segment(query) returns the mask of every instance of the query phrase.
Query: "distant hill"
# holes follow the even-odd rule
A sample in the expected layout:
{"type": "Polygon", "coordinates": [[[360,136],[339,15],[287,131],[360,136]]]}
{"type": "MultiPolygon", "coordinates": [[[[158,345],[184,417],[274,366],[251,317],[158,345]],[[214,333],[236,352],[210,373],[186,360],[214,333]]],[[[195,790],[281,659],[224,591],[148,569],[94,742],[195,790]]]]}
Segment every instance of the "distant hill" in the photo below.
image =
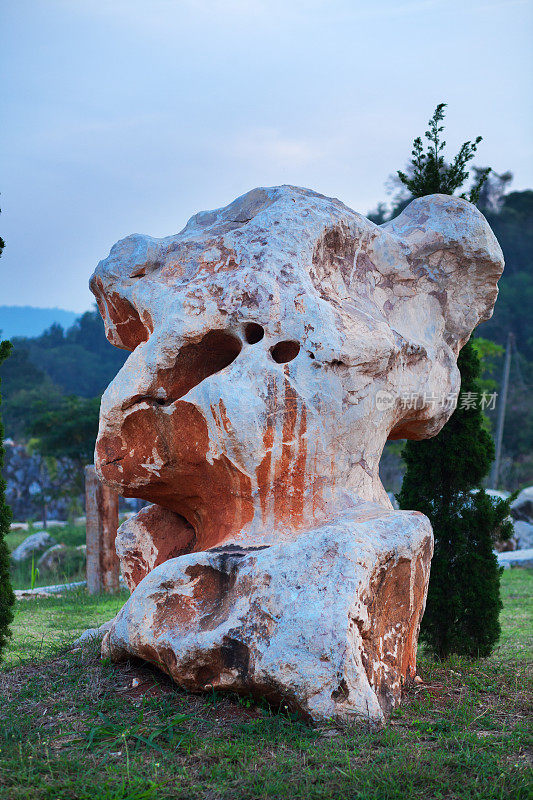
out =
{"type": "Polygon", "coordinates": [[[28,306],[0,306],[0,330],[1,338],[8,339],[21,336],[28,337],[38,336],[54,323],[58,323],[65,329],[69,328],[79,316],[77,313],[57,308],[43,308],[28,306]]]}

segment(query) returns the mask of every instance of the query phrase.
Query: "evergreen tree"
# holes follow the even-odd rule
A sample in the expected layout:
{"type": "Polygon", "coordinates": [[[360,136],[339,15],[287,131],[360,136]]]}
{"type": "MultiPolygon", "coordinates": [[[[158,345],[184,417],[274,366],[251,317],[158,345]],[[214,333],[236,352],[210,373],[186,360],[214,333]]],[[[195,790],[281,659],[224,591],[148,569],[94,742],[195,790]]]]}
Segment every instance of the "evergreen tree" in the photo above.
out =
{"type": "MultiPolygon", "coordinates": [[[[443,658],[453,652],[473,656],[488,656],[499,636],[500,628],[498,618],[501,607],[499,592],[500,572],[493,549],[494,535],[505,538],[512,534],[512,526],[506,519],[509,513],[509,501],[496,501],[488,496],[484,490],[474,491],[488,472],[494,453],[492,438],[483,425],[483,416],[479,404],[460,403],[439,435],[429,440],[407,442],[402,454],[407,466],[402,488],[397,498],[401,508],[420,511],[429,517],[433,527],[435,546],[426,609],[421,626],[421,637],[435,654],[443,658]]],[[[462,393],[481,394],[477,380],[481,364],[470,341],[460,353],[458,364],[461,373],[462,393]]]]}
{"type": "MultiPolygon", "coordinates": [[[[453,652],[474,657],[489,655],[500,634],[500,571],[493,549],[494,538],[508,538],[513,530],[507,519],[509,512],[509,501],[494,501],[482,489],[474,492],[488,472],[494,453],[492,438],[486,429],[482,411],[478,403],[459,403],[451,418],[437,437],[428,440],[407,442],[402,454],[407,467],[398,501],[402,509],[418,510],[426,515],[432,523],[435,543],[426,609],[421,625],[421,638],[438,657],[444,658],[453,652]]],[[[481,139],[464,143],[452,163],[447,166],[442,154],[445,144],[440,138],[445,104],[439,104],[425,134],[430,144],[425,154],[421,137],[414,141],[409,177],[401,171],[397,175],[414,197],[434,193],[453,194],[468,178],[466,164],[472,158],[481,139]]],[[[472,343],[466,343],[459,356],[458,365],[461,375],[461,388],[465,396],[480,397],[478,382],[480,363],[472,343]]],[[[476,203],[489,170],[479,172],[468,199],[476,203]]]]}
{"type": "Polygon", "coordinates": [[[74,396],[62,397],[55,408],[36,407],[36,414],[28,429],[34,438],[32,444],[43,457],[69,458],[77,468],[73,477],[73,484],[78,490],[82,489],[84,481],[83,474],[85,465],[93,462],[95,443],[98,431],[100,398],[87,398],[74,396]]]}
{"type": "MultiPolygon", "coordinates": [[[[452,195],[469,177],[466,167],[475,154],[482,137],[478,136],[473,142],[469,141],[465,142],[450,164],[445,163],[443,152],[447,142],[441,140],[440,135],[445,127],[440,124],[444,118],[445,103],[440,103],[428,123],[428,130],[424,133],[428,143],[425,153],[422,138],[418,137],[414,140],[411,161],[408,169],[409,175],[399,170],[397,174],[400,181],[409,191],[413,197],[420,197],[430,194],[438,193],[452,195]]],[[[476,177],[468,195],[464,193],[460,196],[475,204],[479,198],[481,190],[491,172],[490,168],[476,169],[476,177]]]]}
{"type": "MultiPolygon", "coordinates": [[[[13,618],[14,595],[11,587],[9,565],[9,555],[5,538],[10,529],[11,513],[9,506],[5,502],[5,482],[1,474],[4,453],[3,444],[3,428],[0,416],[0,658],[9,633],[9,626],[13,618]]],[[[8,357],[12,345],[7,341],[1,341],[0,346],[0,364],[8,357]]],[[[3,249],[4,243],[0,237],[0,256],[3,249]]]]}

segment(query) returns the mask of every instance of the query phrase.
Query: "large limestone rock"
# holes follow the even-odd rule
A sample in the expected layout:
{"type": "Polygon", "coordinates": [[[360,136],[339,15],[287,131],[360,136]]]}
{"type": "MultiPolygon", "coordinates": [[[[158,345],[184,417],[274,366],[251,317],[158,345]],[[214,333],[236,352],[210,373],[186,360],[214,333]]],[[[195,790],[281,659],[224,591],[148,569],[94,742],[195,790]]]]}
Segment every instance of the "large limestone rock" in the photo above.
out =
{"type": "Polygon", "coordinates": [[[378,476],[379,459],[386,439],[435,436],[452,412],[460,389],[456,357],[477,323],[490,317],[503,264],[501,251],[483,216],[465,200],[437,195],[415,200],[391,223],[378,227],[336,200],[293,186],[253,190],[222,210],[195,215],[180,234],[159,240],[137,234],[118,243],[90,280],[112,343],[133,351],[103,397],[95,463],[102,478],[126,496],[145,498],[154,504],[121,526],[116,546],[132,596],[105,637],[103,648],[114,659],[136,654],[159,665],[192,691],[214,686],[284,699],[314,719],[359,714],[378,719],[398,701],[401,683],[415,676],[418,627],[425,600],[432,546],[429,522],[417,513],[394,511],[378,476]]]}
{"type": "Polygon", "coordinates": [[[392,513],[366,503],[360,509],[342,514],[333,523],[262,548],[229,544],[163,562],[146,576],[116,618],[104,643],[104,653],[119,659],[133,653],[159,665],[186,689],[228,689],[264,696],[272,702],[283,701],[312,720],[362,714],[378,720],[399,701],[403,681],[414,674],[416,645],[432,550],[431,528],[427,519],[416,513],[392,513]]]}

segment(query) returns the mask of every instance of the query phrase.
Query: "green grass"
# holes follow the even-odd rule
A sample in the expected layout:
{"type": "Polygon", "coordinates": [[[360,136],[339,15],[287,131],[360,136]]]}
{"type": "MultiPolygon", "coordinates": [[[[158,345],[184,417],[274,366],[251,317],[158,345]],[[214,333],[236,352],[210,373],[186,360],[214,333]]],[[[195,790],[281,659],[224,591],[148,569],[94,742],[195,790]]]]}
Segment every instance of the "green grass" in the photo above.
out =
{"type": "MultiPolygon", "coordinates": [[[[85,525],[77,525],[70,522],[63,526],[48,526],[47,531],[56,541],[69,547],[76,547],[86,543],[86,532],[85,525]]],[[[85,580],[85,570],[83,566],[78,568],[68,568],[59,570],[47,571],[41,570],[34,585],[37,588],[59,583],[64,583],[85,580]]],[[[31,557],[20,563],[12,563],[10,569],[11,582],[14,589],[26,589],[31,587],[31,557]]],[[[38,529],[32,526],[26,531],[12,531],[7,535],[6,540],[9,552],[13,552],[18,545],[22,543],[31,533],[35,533],[38,529]]],[[[39,553],[35,559],[35,565],[40,555],[39,553]]]]}
{"type": "MultiPolygon", "coordinates": [[[[69,522],[64,526],[47,526],[47,532],[58,542],[66,545],[75,546],[85,544],[86,534],[85,525],[78,525],[69,522]]],[[[43,529],[41,529],[31,526],[29,530],[21,531],[11,531],[6,537],[6,542],[10,553],[31,534],[43,529]]]]}
{"type": "MultiPolygon", "coordinates": [[[[75,569],[71,568],[49,571],[40,570],[34,585],[36,588],[54,584],[85,580],[85,571],[82,567],[75,569]]],[[[69,523],[63,527],[49,526],[46,531],[59,543],[74,547],[85,543],[86,534],[85,526],[69,523]]],[[[30,558],[20,563],[11,562],[10,573],[12,586],[16,589],[26,589],[31,587],[31,574],[32,562],[30,558]]],[[[32,528],[28,531],[11,531],[6,538],[8,549],[11,553],[30,534],[37,531],[32,528]]],[[[40,553],[35,557],[36,566],[40,553]]]]}
{"type": "Polygon", "coordinates": [[[17,603],[15,618],[11,627],[12,635],[2,666],[4,670],[26,663],[50,658],[65,651],[85,629],[98,626],[115,616],[129,595],[126,591],[116,595],[88,595],[84,589],[44,598],[24,598],[17,603]]]}
{"type": "Polygon", "coordinates": [[[179,798],[186,800],[253,800],[292,798],[306,800],[399,800],[405,798],[437,798],[473,800],[524,800],[532,796],[530,707],[533,571],[511,570],[503,573],[503,636],[492,658],[476,661],[456,658],[440,664],[422,656],[418,667],[424,683],[407,692],[402,705],[384,728],[324,726],[313,728],[250,700],[217,694],[193,696],[180,691],[161,673],[137,662],[115,665],[99,659],[95,644],[69,651],[64,648],[84,627],[96,625],[115,614],[125,596],[90,598],[81,593],[18,603],[13,637],[0,678],[0,796],[9,800],[85,800],[129,800],[179,798]]]}

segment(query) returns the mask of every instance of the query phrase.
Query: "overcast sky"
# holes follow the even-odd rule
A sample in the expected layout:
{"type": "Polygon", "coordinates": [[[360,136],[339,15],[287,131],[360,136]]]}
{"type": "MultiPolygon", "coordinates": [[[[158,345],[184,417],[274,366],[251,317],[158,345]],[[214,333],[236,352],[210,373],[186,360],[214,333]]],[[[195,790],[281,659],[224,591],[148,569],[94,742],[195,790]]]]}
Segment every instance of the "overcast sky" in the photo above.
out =
{"type": "Polygon", "coordinates": [[[178,232],[195,211],[220,207],[253,187],[292,183],[337,197],[363,213],[387,198],[384,185],[388,175],[406,163],[414,136],[420,134],[438,101],[448,102],[446,138],[452,151],[465,139],[483,135],[477,163],[515,172],[514,189],[532,188],[532,2],[526,0],[66,0],[3,0],[0,14],[2,91],[0,228],[7,245],[0,263],[0,304],[57,306],[81,312],[92,305],[87,283],[92,270],[116,240],[136,231],[160,237],[178,232]]]}

